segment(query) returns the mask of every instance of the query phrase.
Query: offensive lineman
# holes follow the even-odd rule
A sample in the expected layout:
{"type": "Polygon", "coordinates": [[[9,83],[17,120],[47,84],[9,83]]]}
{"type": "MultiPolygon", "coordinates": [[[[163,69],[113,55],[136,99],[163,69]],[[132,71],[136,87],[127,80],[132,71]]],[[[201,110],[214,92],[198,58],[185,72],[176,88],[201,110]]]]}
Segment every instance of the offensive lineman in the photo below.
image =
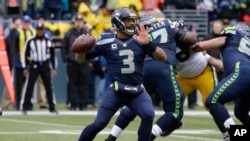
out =
{"type": "MultiPolygon", "coordinates": [[[[226,74],[225,78],[220,81],[213,91],[207,98],[205,104],[209,110],[214,119],[217,119],[217,125],[222,124],[229,130],[231,125],[235,124],[234,120],[230,116],[228,110],[224,106],[224,104],[232,100],[236,100],[234,111],[235,116],[246,126],[250,126],[250,115],[249,117],[250,105],[249,103],[250,99],[250,95],[249,93],[250,89],[249,85],[250,79],[249,70],[250,72],[250,47],[250,27],[243,23],[238,23],[231,27],[227,27],[222,31],[221,36],[210,40],[204,41],[198,43],[193,46],[192,51],[201,51],[216,48],[220,49],[223,60],[224,69],[226,74]]],[[[230,136],[229,134],[225,136],[223,141],[230,141],[230,136]]]]}

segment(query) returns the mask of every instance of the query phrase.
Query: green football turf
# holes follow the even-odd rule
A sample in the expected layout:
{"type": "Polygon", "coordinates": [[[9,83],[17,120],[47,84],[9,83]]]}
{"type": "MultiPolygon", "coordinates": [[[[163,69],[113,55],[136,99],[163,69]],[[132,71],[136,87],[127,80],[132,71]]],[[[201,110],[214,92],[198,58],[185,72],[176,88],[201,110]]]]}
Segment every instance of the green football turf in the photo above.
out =
{"type": "MultiPolygon", "coordinates": [[[[3,115],[0,118],[0,141],[77,141],[79,135],[84,127],[89,124],[94,120],[95,116],[93,115],[88,115],[95,113],[95,110],[89,110],[82,112],[70,112],[65,109],[64,105],[61,105],[58,107],[59,111],[59,115],[53,115],[49,114],[47,110],[41,110],[37,109],[33,112],[27,115],[23,115],[19,112],[8,111],[4,111],[3,115]]],[[[204,112],[203,107],[198,107],[194,110],[185,109],[185,115],[183,119],[184,124],[182,128],[175,131],[174,133],[167,137],[160,137],[155,140],[158,141],[222,141],[222,136],[217,128],[208,112],[204,112]]],[[[137,141],[137,131],[140,120],[139,118],[136,118],[120,136],[116,141],[137,141]]],[[[101,132],[97,136],[94,141],[103,141],[107,137],[110,130],[114,122],[116,116],[114,116],[107,127],[101,132]]],[[[157,119],[162,111],[157,111],[157,116],[154,118],[157,119]]],[[[231,109],[230,105],[229,107],[230,111],[231,109]]]]}

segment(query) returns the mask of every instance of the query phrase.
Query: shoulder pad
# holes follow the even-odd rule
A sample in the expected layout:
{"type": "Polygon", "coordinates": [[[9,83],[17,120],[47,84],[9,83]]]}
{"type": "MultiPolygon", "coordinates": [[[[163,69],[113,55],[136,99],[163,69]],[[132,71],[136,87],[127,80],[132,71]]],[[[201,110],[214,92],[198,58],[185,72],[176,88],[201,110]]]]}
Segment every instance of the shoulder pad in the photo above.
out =
{"type": "Polygon", "coordinates": [[[220,33],[223,34],[236,34],[236,30],[235,27],[231,26],[224,28],[224,30],[220,33]]]}
{"type": "Polygon", "coordinates": [[[106,33],[104,34],[103,34],[99,37],[98,38],[96,44],[99,45],[107,44],[113,42],[115,39],[115,34],[113,33],[106,33]]]}

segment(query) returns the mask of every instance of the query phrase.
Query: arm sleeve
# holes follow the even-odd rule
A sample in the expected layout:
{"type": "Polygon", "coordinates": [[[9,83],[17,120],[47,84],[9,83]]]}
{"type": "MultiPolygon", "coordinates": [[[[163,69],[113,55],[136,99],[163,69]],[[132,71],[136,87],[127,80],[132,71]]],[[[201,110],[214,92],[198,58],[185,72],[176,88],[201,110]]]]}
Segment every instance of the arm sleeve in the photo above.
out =
{"type": "Polygon", "coordinates": [[[99,45],[95,45],[91,50],[86,53],[86,60],[92,59],[98,56],[101,56],[102,55],[102,51],[99,45]]]}
{"type": "Polygon", "coordinates": [[[51,40],[51,45],[50,50],[51,56],[50,60],[51,58],[52,68],[55,69],[56,69],[56,64],[55,53],[55,49],[54,44],[51,40]]]}
{"type": "Polygon", "coordinates": [[[30,52],[30,42],[33,40],[28,40],[25,45],[25,49],[24,47],[25,51],[24,58],[25,56],[24,61],[25,59],[24,64],[24,68],[27,68],[29,65],[30,59],[31,61],[30,52]]]}
{"type": "Polygon", "coordinates": [[[68,34],[66,34],[63,39],[62,41],[61,52],[62,59],[64,63],[67,62],[67,58],[68,52],[69,48],[68,50],[69,46],[67,45],[69,45],[68,40],[68,34]]]}

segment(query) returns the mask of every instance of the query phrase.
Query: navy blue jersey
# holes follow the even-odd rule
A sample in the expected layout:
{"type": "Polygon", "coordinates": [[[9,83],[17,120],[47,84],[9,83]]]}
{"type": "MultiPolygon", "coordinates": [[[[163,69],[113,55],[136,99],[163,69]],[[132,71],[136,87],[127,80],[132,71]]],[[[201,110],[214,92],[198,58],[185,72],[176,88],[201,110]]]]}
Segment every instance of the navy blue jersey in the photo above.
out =
{"type": "Polygon", "coordinates": [[[107,34],[103,34],[92,49],[86,54],[86,59],[88,59],[101,55],[103,55],[107,61],[107,73],[109,74],[110,78],[110,82],[113,83],[114,81],[118,81],[124,84],[129,85],[137,85],[142,83],[143,73],[143,65],[144,59],[147,54],[146,47],[144,47],[137,42],[133,37],[131,37],[123,41],[117,38],[115,34],[113,33],[109,33],[107,34]]]}
{"type": "Polygon", "coordinates": [[[227,37],[226,40],[224,47],[221,48],[221,53],[223,58],[223,62],[225,71],[227,74],[233,71],[234,69],[235,64],[238,62],[250,64],[250,39],[249,39],[245,36],[241,32],[237,30],[233,27],[227,27],[229,28],[225,28],[225,29],[221,34],[227,37]]]}
{"type": "Polygon", "coordinates": [[[168,58],[167,61],[171,64],[173,65],[175,63],[176,45],[174,37],[175,33],[175,27],[170,20],[162,20],[162,21],[155,24],[151,27],[149,29],[149,35],[152,42],[163,49],[165,52],[168,58]]]}

